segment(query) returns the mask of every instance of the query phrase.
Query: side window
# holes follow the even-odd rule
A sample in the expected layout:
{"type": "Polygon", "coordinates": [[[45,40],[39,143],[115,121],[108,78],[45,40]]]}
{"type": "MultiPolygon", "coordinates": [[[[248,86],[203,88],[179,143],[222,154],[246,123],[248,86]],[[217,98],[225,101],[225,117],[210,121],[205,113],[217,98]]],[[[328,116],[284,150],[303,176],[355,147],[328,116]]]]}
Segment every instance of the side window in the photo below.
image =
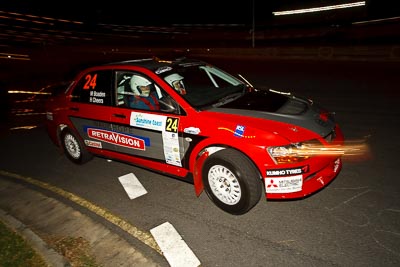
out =
{"type": "Polygon", "coordinates": [[[115,97],[116,101],[116,105],[120,107],[129,107],[129,102],[130,98],[133,94],[133,93],[130,87],[130,80],[133,75],[133,73],[132,72],[120,71],[116,71],[115,78],[115,86],[116,90],[115,91],[116,95],[115,97]]]}
{"type": "Polygon", "coordinates": [[[117,106],[138,110],[147,110],[160,112],[177,113],[179,112],[178,104],[163,90],[153,80],[138,73],[123,71],[116,71],[115,76],[115,83],[116,93],[115,97],[117,106]]]}
{"type": "Polygon", "coordinates": [[[181,112],[181,110],[179,104],[168,94],[157,85],[155,85],[155,87],[157,94],[159,98],[160,111],[168,113],[180,114],[181,112]]]}
{"type": "Polygon", "coordinates": [[[111,92],[112,84],[112,70],[103,70],[101,71],[96,71],[85,74],[77,84],[74,89],[72,93],[73,98],[72,99],[73,102],[79,102],[83,103],[103,105],[108,106],[112,105],[112,96],[111,92]]]}

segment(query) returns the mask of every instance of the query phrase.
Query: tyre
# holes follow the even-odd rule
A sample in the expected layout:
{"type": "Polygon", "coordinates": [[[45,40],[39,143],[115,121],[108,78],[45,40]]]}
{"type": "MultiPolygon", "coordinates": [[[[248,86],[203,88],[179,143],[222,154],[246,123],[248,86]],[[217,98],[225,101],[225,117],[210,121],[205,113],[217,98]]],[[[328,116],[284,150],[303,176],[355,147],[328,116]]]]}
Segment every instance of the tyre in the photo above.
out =
{"type": "Polygon", "coordinates": [[[238,151],[231,149],[222,149],[210,155],[205,162],[202,171],[202,177],[205,190],[208,196],[213,202],[217,206],[226,212],[236,215],[240,215],[247,212],[259,202],[261,195],[262,185],[259,173],[255,166],[248,157],[238,151]]]}
{"type": "Polygon", "coordinates": [[[91,153],[87,151],[85,147],[77,136],[69,130],[67,129],[62,132],[61,137],[61,141],[63,148],[64,152],[66,155],[68,159],[77,164],[81,164],[85,163],[93,158],[93,157],[91,153]]]}

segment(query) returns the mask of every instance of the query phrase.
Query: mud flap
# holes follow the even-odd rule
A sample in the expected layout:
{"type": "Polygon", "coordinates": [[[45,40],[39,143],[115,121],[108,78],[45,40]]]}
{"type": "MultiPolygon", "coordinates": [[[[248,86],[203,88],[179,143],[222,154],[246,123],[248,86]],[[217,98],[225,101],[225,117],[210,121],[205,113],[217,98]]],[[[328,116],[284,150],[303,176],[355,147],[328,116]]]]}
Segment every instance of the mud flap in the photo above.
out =
{"type": "Polygon", "coordinates": [[[208,157],[209,156],[209,152],[207,151],[205,151],[197,160],[195,164],[194,171],[194,175],[193,175],[195,191],[196,195],[199,196],[202,192],[204,188],[203,182],[202,179],[202,168],[205,161],[208,157]]]}

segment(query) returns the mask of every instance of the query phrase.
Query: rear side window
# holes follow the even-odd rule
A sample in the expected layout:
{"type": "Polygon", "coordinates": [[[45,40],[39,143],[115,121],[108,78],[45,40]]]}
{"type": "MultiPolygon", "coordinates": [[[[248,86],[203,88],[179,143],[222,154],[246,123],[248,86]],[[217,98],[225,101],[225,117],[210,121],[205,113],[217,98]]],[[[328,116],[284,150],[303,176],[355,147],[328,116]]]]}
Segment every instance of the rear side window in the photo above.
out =
{"type": "Polygon", "coordinates": [[[85,74],[77,84],[74,88],[74,90],[72,93],[72,101],[75,102],[110,106],[112,102],[112,96],[111,92],[112,84],[112,70],[103,70],[101,71],[96,71],[85,74]]]}

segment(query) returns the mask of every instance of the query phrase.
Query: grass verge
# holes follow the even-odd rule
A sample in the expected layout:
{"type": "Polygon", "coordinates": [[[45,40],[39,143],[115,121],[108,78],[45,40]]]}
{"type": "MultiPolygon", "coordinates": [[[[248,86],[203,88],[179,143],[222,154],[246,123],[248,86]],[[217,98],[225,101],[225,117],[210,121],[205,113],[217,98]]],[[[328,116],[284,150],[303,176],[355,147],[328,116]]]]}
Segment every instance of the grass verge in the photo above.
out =
{"type": "Polygon", "coordinates": [[[11,267],[15,266],[24,267],[43,267],[47,265],[41,256],[18,234],[0,221],[0,266],[5,267],[11,267]]]}
{"type": "MultiPolygon", "coordinates": [[[[0,267],[46,267],[48,266],[42,256],[35,251],[25,239],[5,224],[0,221],[0,267]]],[[[46,243],[61,255],[63,255],[68,260],[72,267],[100,267],[100,265],[96,263],[95,259],[91,254],[91,249],[88,241],[81,237],[76,238],[70,237],[52,237],[50,238],[45,238],[46,243]]]]}

